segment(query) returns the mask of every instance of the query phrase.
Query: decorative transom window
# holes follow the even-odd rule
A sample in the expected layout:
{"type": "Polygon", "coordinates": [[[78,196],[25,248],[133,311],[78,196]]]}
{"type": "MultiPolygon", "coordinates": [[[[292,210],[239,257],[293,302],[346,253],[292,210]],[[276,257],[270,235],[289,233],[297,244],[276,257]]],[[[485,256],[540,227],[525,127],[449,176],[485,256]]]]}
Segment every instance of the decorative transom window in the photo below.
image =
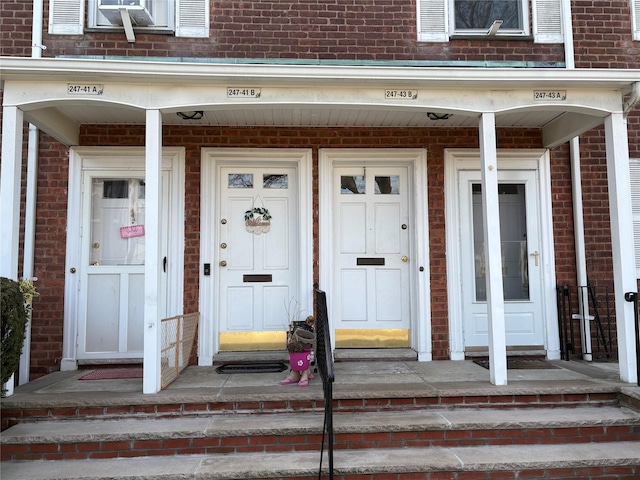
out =
{"type": "Polygon", "coordinates": [[[468,37],[489,38],[509,37],[534,38],[535,43],[563,43],[563,0],[417,0],[418,40],[428,42],[446,42],[453,37],[468,37]],[[531,33],[530,24],[534,28],[531,33]]]}
{"type": "Polygon", "coordinates": [[[453,15],[449,16],[452,23],[452,30],[453,34],[472,35],[529,35],[527,0],[451,0],[453,15]]]}

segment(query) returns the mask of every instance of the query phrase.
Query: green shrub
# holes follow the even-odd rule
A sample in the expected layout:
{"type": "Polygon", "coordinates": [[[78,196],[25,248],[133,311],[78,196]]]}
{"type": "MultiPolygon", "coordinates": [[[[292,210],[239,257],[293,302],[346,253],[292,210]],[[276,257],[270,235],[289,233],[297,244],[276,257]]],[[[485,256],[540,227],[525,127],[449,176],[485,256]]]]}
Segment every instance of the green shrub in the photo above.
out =
{"type": "Polygon", "coordinates": [[[1,385],[4,385],[18,368],[23,345],[24,342],[29,310],[25,302],[25,297],[20,287],[20,282],[2,277],[0,281],[0,337],[1,341],[0,352],[0,379],[1,385]]]}

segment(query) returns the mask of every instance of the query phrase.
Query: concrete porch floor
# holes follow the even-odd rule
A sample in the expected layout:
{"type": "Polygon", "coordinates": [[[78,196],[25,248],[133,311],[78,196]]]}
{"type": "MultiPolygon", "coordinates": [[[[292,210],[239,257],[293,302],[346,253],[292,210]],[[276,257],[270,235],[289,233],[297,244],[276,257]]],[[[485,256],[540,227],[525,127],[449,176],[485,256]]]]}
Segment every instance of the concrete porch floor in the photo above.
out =
{"type": "MultiPolygon", "coordinates": [[[[372,357],[372,352],[336,352],[334,398],[350,399],[403,396],[527,394],[604,392],[621,392],[640,403],[640,386],[619,381],[618,363],[591,363],[580,361],[549,361],[550,369],[508,369],[508,386],[495,386],[490,383],[489,370],[470,360],[419,362],[407,357],[408,351],[379,351],[379,358],[372,357]]],[[[142,394],[142,379],[102,380],[78,380],[90,370],[56,372],[16,388],[13,396],[1,400],[2,408],[21,407],[91,405],[128,402],[138,405],[172,402],[262,400],[323,398],[322,384],[318,374],[306,389],[296,385],[282,386],[277,384],[288,373],[242,373],[222,374],[216,373],[216,367],[225,362],[236,362],[232,355],[221,355],[212,367],[188,366],[176,380],[157,394],[142,394]]],[[[255,353],[261,360],[286,362],[286,352],[273,352],[269,355],[255,353]]],[[[252,361],[251,355],[242,355],[243,361],[252,361]]]]}

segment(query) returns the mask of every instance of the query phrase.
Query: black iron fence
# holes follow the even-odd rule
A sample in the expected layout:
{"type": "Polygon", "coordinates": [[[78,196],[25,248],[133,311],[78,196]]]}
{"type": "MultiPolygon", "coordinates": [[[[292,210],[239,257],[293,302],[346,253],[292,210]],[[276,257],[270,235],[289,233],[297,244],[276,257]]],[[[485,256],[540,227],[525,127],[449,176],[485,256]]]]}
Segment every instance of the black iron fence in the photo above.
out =
{"type": "Polygon", "coordinates": [[[591,354],[593,361],[614,361],[618,359],[614,294],[613,288],[607,287],[558,285],[557,289],[557,302],[560,337],[561,359],[568,360],[575,358],[581,358],[585,354],[591,354]]]}
{"type": "MultiPolygon", "coordinates": [[[[326,298],[326,292],[319,290],[316,285],[315,292],[316,336],[316,359],[317,367],[323,383],[325,413],[322,445],[324,449],[325,434],[327,439],[327,448],[329,468],[329,478],[333,480],[333,441],[334,437],[333,428],[333,401],[332,388],[335,376],[331,341],[326,298]]],[[[321,458],[318,479],[321,479],[322,469],[322,461],[323,453],[321,450],[321,458]]]]}

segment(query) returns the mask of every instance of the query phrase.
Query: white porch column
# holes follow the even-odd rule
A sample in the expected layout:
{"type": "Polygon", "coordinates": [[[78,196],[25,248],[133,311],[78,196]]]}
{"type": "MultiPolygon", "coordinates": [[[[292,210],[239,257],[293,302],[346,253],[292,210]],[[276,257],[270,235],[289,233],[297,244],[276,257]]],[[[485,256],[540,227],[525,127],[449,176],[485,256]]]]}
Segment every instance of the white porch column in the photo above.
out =
{"type": "Polygon", "coordinates": [[[480,122],[480,149],[481,165],[482,199],[484,231],[488,323],[489,343],[490,380],[493,385],[507,385],[507,378],[505,318],[501,253],[501,243],[498,192],[498,176],[495,127],[495,113],[483,113],[480,122]]]}
{"type": "Polygon", "coordinates": [[[159,306],[159,299],[161,240],[160,231],[161,227],[161,181],[162,159],[162,119],[160,110],[147,110],[146,114],[145,191],[145,267],[144,292],[144,343],[143,366],[143,394],[153,394],[159,392],[161,388],[161,314],[159,306]]]}
{"type": "Polygon", "coordinates": [[[0,235],[0,276],[17,280],[18,274],[19,232],[22,159],[23,112],[15,106],[5,106],[3,110],[2,142],[0,174],[0,214],[2,231],[0,235]]]}
{"type": "Polygon", "coordinates": [[[607,170],[609,194],[615,302],[620,377],[622,381],[633,383],[637,382],[638,374],[636,365],[634,303],[626,302],[624,296],[626,292],[637,292],[635,265],[634,242],[632,224],[631,190],[629,172],[629,159],[627,125],[622,113],[614,113],[605,118],[605,130],[607,161],[607,170]]]}
{"type": "MultiPolygon", "coordinates": [[[[2,141],[0,175],[0,276],[15,280],[18,279],[19,232],[20,212],[20,196],[22,161],[23,112],[15,106],[5,106],[3,110],[2,141]]],[[[13,375],[4,386],[7,396],[13,395],[14,385],[13,375]]]]}

